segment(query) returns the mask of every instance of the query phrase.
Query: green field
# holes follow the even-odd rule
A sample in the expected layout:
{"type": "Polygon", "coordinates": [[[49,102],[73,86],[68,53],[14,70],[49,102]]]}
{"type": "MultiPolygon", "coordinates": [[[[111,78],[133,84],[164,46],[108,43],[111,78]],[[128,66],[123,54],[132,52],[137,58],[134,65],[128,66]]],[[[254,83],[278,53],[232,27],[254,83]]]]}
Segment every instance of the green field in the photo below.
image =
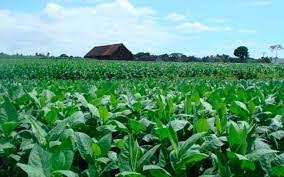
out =
{"type": "Polygon", "coordinates": [[[244,177],[279,177],[284,176],[284,65],[256,64],[192,63],[138,62],[75,60],[19,59],[0,59],[0,176],[43,177],[109,177],[113,176],[124,177],[199,177],[244,177]]]}
{"type": "Polygon", "coordinates": [[[23,59],[12,58],[10,59],[0,59],[0,79],[44,79],[85,80],[123,79],[158,78],[165,78],[169,79],[186,78],[199,77],[197,78],[230,79],[251,79],[274,78],[284,78],[284,65],[262,64],[254,64],[256,63],[246,64],[218,63],[190,63],[156,62],[141,62],[137,61],[133,62],[117,61],[98,61],[78,59],[69,60],[63,59],[51,60],[53,59],[31,59],[27,58],[23,59]]]}

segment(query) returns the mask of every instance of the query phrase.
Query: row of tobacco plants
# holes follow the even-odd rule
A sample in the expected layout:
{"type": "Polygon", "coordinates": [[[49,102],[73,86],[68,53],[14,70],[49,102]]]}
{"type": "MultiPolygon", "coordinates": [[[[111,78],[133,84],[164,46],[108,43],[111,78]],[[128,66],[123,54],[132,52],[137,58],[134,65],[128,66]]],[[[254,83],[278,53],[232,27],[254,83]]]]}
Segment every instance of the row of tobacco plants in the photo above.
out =
{"type": "Polygon", "coordinates": [[[19,79],[40,79],[51,80],[55,79],[74,80],[92,80],[119,79],[162,78],[172,79],[181,78],[207,78],[232,79],[252,79],[275,78],[284,78],[284,65],[262,64],[255,63],[247,64],[213,63],[190,63],[158,62],[152,62],[130,61],[126,62],[120,61],[100,61],[92,60],[74,59],[70,60],[64,59],[60,60],[44,59],[37,59],[30,57],[32,58],[0,59],[0,79],[8,79],[12,80],[19,79]]]}
{"type": "Polygon", "coordinates": [[[109,177],[113,176],[122,177],[181,177],[192,176],[215,177],[243,176],[258,177],[264,176],[279,177],[284,175],[284,131],[283,127],[284,117],[284,81],[279,80],[247,81],[162,80],[105,81],[98,82],[76,81],[23,81],[19,83],[1,79],[0,94],[0,176],[58,177],[74,177],[78,176],[87,177],[109,177]]]}

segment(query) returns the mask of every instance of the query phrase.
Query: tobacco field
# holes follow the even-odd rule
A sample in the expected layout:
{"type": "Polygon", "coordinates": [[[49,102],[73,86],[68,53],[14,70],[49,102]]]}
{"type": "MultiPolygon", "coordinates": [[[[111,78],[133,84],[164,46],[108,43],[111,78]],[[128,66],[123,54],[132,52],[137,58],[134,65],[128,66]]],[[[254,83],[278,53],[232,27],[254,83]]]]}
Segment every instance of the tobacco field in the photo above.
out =
{"type": "Polygon", "coordinates": [[[133,62],[79,61],[26,59],[21,61],[18,59],[0,60],[0,176],[23,177],[112,177],[217,177],[280,177],[284,175],[284,66],[264,64],[236,64],[133,62]]]}

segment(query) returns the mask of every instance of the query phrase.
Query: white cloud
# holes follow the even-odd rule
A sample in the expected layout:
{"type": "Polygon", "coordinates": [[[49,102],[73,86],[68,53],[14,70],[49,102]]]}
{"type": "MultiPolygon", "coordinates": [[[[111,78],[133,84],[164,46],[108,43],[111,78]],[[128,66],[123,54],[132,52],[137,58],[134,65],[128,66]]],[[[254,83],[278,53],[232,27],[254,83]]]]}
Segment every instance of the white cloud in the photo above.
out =
{"type": "Polygon", "coordinates": [[[177,26],[177,29],[186,31],[203,32],[208,32],[212,31],[210,32],[227,31],[232,31],[233,29],[232,27],[228,26],[210,26],[199,22],[195,22],[189,23],[191,22],[185,22],[187,23],[183,23],[177,26]]]}
{"type": "Polygon", "coordinates": [[[186,16],[185,16],[181,14],[177,13],[173,12],[175,13],[171,13],[168,15],[166,17],[167,20],[177,22],[178,21],[182,21],[186,19],[186,16]]]}
{"type": "Polygon", "coordinates": [[[211,27],[207,25],[203,24],[199,22],[195,22],[189,23],[191,22],[188,22],[184,23],[176,27],[180,30],[184,30],[195,31],[201,32],[202,31],[215,31],[216,29],[215,27],[211,27]]]}
{"type": "Polygon", "coordinates": [[[87,6],[72,8],[68,8],[55,3],[50,3],[39,13],[23,13],[8,11],[0,11],[0,48],[3,52],[32,54],[36,52],[50,52],[55,55],[63,53],[82,56],[91,48],[95,45],[124,42],[132,51],[136,52],[141,51],[164,52],[163,50],[171,45],[172,41],[179,40],[178,36],[170,32],[167,28],[156,23],[155,16],[156,11],[148,7],[137,7],[126,0],[113,0],[115,1],[104,3],[106,2],[99,3],[93,6],[87,6]]]}

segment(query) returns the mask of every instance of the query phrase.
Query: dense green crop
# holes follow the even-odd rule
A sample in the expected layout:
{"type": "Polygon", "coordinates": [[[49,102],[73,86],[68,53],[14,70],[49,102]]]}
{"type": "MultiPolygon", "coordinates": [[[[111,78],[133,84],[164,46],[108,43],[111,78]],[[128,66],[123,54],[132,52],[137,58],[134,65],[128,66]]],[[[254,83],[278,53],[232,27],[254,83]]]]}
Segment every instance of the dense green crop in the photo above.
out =
{"type": "Polygon", "coordinates": [[[284,176],[284,85],[284,65],[252,64],[139,62],[96,61],[86,60],[45,60],[31,59],[0,59],[0,176],[59,177],[73,177],[77,176],[88,177],[108,177],[112,176],[125,177],[181,177],[192,176],[213,177],[246,176],[257,177],[266,176],[277,177],[284,176]],[[260,78],[263,80],[239,80],[238,79],[253,79],[260,78]]]}
{"type": "MultiPolygon", "coordinates": [[[[137,177],[150,176],[156,177],[215,176],[227,177],[232,176],[243,176],[258,177],[265,176],[278,177],[284,175],[284,131],[283,127],[284,117],[284,80],[264,80],[232,81],[210,80],[183,80],[145,79],[143,80],[115,81],[58,81],[23,80],[19,81],[1,80],[0,91],[0,176],[60,177],[65,176],[71,177],[76,176],[104,177],[113,176],[137,177]]],[[[120,71],[119,66],[127,66],[124,64],[112,63],[114,72],[120,71]]],[[[27,72],[26,64],[19,64],[12,72],[16,72],[20,68],[27,72]]],[[[41,67],[50,68],[64,65],[40,65],[38,70],[43,71],[41,67]]],[[[158,64],[141,64],[142,70],[148,66],[158,67],[158,64]]],[[[139,69],[140,63],[133,64],[129,66],[139,69]]],[[[95,66],[105,66],[96,63],[86,67],[95,66]]],[[[165,64],[170,69],[172,64],[165,64]]],[[[195,64],[199,67],[208,65],[195,64]]],[[[173,64],[173,69],[177,66],[183,66],[173,64]]],[[[29,68],[36,68],[34,64],[29,68]]],[[[10,72],[9,68],[5,72],[10,72]]]]}
{"type": "Polygon", "coordinates": [[[277,78],[284,78],[284,65],[260,64],[237,64],[215,63],[177,63],[155,62],[127,62],[83,60],[78,59],[70,60],[34,59],[0,59],[0,79],[65,79],[76,80],[85,79],[89,80],[114,79],[128,79],[151,78],[167,78],[171,79],[176,78],[189,78],[193,77],[204,78],[206,77],[224,79],[224,78],[235,79],[277,78]]]}

